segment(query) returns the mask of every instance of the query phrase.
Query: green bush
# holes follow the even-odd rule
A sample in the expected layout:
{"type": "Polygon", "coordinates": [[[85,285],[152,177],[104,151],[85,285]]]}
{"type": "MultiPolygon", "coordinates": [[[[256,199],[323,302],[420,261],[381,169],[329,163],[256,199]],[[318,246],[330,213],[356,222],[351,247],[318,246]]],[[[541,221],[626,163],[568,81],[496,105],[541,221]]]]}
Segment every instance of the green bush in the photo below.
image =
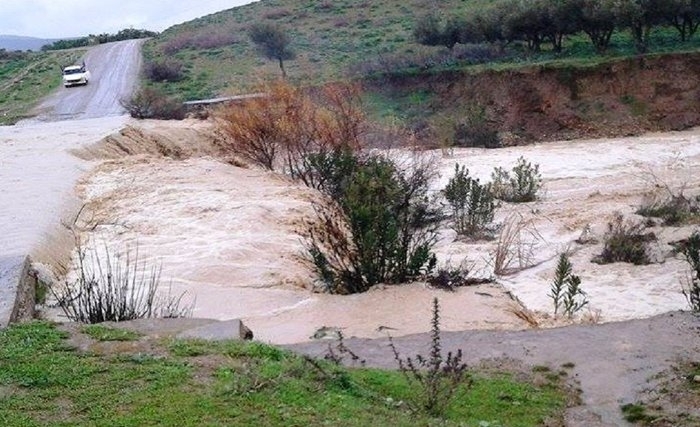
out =
{"type": "Polygon", "coordinates": [[[427,194],[431,168],[427,165],[419,165],[410,170],[400,170],[393,161],[378,155],[370,155],[364,158],[350,151],[339,151],[309,163],[317,176],[318,188],[328,196],[327,201],[315,205],[318,220],[309,228],[308,253],[325,290],[334,293],[353,293],[362,292],[379,283],[402,283],[416,278],[431,271],[435,265],[435,257],[431,250],[437,239],[437,225],[440,218],[439,212],[432,207],[427,194]]]}
{"type": "Polygon", "coordinates": [[[663,220],[664,225],[671,226],[686,223],[700,216],[700,200],[697,198],[689,198],[680,193],[678,194],[670,194],[666,197],[659,197],[658,195],[652,194],[645,197],[636,213],[642,216],[660,218],[663,220]]]}
{"type": "Polygon", "coordinates": [[[491,190],[494,197],[504,201],[518,203],[530,202],[537,199],[537,194],[542,186],[542,178],[539,172],[539,164],[532,165],[521,156],[512,170],[512,174],[501,167],[496,167],[492,173],[492,179],[491,190]]]}
{"type": "Polygon", "coordinates": [[[593,259],[594,263],[605,264],[617,262],[625,262],[637,265],[645,265],[651,262],[647,253],[647,244],[652,241],[656,240],[656,236],[652,233],[644,233],[644,224],[624,221],[622,214],[618,214],[613,221],[608,223],[608,229],[604,237],[604,247],[602,253],[593,259]]]}
{"type": "Polygon", "coordinates": [[[554,314],[556,317],[561,309],[565,315],[570,318],[588,304],[587,294],[580,287],[581,281],[579,276],[572,274],[572,265],[566,253],[562,253],[559,258],[554,278],[548,296],[552,299],[554,306],[554,314]]]}
{"type": "Polygon", "coordinates": [[[485,231],[494,218],[495,204],[489,185],[481,185],[478,179],[471,178],[467,169],[463,166],[456,164],[454,176],[450,179],[447,185],[441,192],[451,207],[453,224],[453,228],[459,235],[476,236],[485,231]]]}

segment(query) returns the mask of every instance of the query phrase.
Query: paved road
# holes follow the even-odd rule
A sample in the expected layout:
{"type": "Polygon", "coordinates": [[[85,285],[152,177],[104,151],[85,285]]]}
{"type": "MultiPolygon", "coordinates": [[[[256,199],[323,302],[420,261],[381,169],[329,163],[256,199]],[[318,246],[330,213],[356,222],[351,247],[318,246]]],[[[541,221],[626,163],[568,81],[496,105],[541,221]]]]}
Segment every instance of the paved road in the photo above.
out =
{"type": "Polygon", "coordinates": [[[88,85],[66,88],[62,87],[40,104],[35,111],[38,115],[36,119],[43,121],[76,120],[125,114],[119,102],[130,95],[135,87],[141,65],[140,46],[144,40],[129,40],[120,42],[110,43],[94,47],[86,55],[84,59],[92,77],[88,85]]]}

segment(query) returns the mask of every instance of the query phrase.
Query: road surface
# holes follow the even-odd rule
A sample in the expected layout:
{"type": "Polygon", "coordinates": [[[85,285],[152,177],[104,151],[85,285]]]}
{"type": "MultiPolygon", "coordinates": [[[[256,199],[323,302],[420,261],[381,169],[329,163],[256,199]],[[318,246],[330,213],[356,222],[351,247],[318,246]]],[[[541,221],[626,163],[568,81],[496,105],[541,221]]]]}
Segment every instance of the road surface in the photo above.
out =
{"type": "Polygon", "coordinates": [[[119,42],[105,44],[94,47],[87,53],[84,59],[92,77],[87,86],[62,87],[40,104],[34,111],[37,115],[36,120],[47,121],[77,120],[118,115],[124,114],[124,110],[119,102],[131,95],[138,80],[138,75],[141,65],[141,59],[140,46],[144,40],[128,40],[119,42]]]}

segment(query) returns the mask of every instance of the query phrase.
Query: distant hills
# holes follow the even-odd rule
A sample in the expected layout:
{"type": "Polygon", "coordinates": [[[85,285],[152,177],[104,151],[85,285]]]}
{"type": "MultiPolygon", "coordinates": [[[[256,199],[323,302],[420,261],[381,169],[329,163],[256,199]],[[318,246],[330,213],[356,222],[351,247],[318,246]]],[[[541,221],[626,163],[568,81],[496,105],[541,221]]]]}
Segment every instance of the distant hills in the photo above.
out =
{"type": "Polygon", "coordinates": [[[52,43],[60,39],[47,39],[32,37],[8,35],[0,35],[0,49],[11,50],[18,50],[22,51],[29,50],[37,51],[40,50],[42,46],[52,43]]]}

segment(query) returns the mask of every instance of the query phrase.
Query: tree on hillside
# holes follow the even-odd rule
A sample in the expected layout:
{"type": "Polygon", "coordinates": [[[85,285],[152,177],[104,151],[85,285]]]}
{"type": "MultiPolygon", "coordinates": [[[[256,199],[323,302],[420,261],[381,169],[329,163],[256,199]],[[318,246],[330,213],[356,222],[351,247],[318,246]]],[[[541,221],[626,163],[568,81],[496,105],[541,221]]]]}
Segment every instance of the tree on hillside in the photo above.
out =
{"type": "Polygon", "coordinates": [[[663,17],[660,11],[663,5],[667,0],[617,0],[615,8],[616,18],[620,27],[629,29],[634,40],[638,53],[645,53],[647,50],[651,29],[662,21],[663,17]]]}
{"type": "Polygon", "coordinates": [[[580,30],[577,26],[577,17],[580,12],[579,2],[576,0],[562,0],[556,1],[540,0],[542,10],[546,15],[546,27],[544,30],[545,39],[551,43],[555,52],[561,52],[563,48],[563,40],[565,36],[574,34],[580,30]]]}
{"type": "Polygon", "coordinates": [[[579,11],[576,15],[577,23],[575,25],[589,37],[594,47],[599,54],[604,54],[610,43],[611,38],[616,26],[613,0],[577,0],[579,7],[579,11]]]}
{"type": "Polygon", "coordinates": [[[286,32],[277,24],[260,22],[254,24],[250,27],[248,32],[249,36],[261,54],[269,59],[278,61],[283,77],[286,78],[286,73],[283,60],[291,60],[295,58],[295,54],[289,46],[291,40],[286,32]]]}
{"type": "Polygon", "coordinates": [[[435,13],[431,13],[419,19],[413,29],[413,35],[416,41],[421,44],[431,46],[444,46],[451,50],[457,43],[463,42],[461,34],[467,30],[466,23],[462,20],[456,17],[450,17],[445,22],[435,13]]]}
{"type": "Polygon", "coordinates": [[[661,6],[660,13],[665,21],[678,30],[680,36],[682,41],[686,41],[690,37],[694,35],[700,24],[700,0],[668,0],[661,6]]]}

